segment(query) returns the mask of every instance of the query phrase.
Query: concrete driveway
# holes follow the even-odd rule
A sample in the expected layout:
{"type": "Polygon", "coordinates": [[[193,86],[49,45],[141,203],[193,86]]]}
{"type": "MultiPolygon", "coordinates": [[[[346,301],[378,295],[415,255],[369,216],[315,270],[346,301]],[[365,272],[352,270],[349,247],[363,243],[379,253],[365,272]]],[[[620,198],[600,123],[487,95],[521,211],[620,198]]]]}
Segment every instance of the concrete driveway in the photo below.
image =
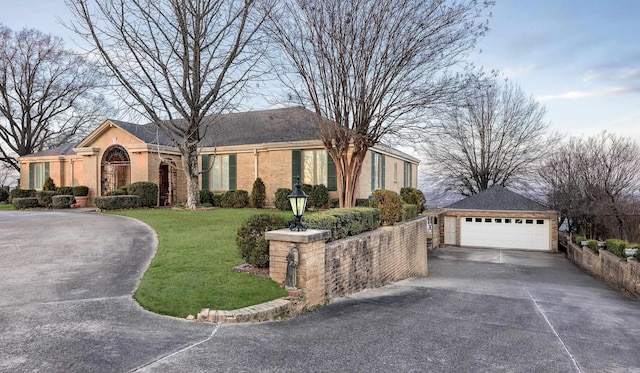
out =
{"type": "Polygon", "coordinates": [[[430,277],[402,281],[382,288],[362,292],[288,320],[258,324],[224,325],[201,324],[154,315],[141,309],[129,296],[155,248],[155,235],[145,225],[128,219],[97,214],[2,212],[0,220],[0,371],[29,371],[120,372],[134,370],[156,372],[398,372],[617,372],[640,371],[640,302],[627,299],[579,270],[559,254],[451,248],[438,249],[429,258],[430,277]]]}
{"type": "Polygon", "coordinates": [[[155,315],[140,308],[131,296],[157,247],[157,237],[149,227],[133,219],[97,214],[62,212],[0,212],[0,372],[121,372],[130,370],[204,339],[211,334],[215,326],[155,315]]]}

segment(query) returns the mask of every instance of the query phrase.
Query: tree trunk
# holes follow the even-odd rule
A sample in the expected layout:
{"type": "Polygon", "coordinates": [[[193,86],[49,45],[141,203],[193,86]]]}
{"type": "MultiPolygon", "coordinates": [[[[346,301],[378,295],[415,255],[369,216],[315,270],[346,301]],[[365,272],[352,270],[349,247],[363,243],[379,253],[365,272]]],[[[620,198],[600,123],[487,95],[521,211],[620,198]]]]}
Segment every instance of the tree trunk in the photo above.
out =
{"type": "Polygon", "coordinates": [[[338,156],[331,151],[329,152],[336,166],[337,176],[337,182],[339,201],[339,207],[354,207],[357,198],[356,194],[364,158],[366,154],[366,149],[364,150],[354,150],[352,154],[347,154],[347,152],[341,152],[338,156]]]}
{"type": "Polygon", "coordinates": [[[199,184],[198,182],[199,177],[198,156],[197,147],[195,146],[184,145],[179,147],[179,149],[182,155],[182,163],[187,181],[187,194],[186,209],[194,210],[200,206],[199,184]]]}

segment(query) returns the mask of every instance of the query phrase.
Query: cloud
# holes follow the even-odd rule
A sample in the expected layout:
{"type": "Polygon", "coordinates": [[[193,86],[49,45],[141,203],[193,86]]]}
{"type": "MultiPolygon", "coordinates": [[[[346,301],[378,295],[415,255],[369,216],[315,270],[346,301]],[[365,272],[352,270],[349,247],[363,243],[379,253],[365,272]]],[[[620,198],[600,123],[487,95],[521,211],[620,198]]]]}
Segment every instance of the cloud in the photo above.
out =
{"type": "Polygon", "coordinates": [[[504,75],[510,78],[514,78],[525,75],[537,69],[539,65],[533,64],[529,64],[529,65],[517,67],[515,68],[505,68],[503,71],[504,75]]]}
{"type": "Polygon", "coordinates": [[[547,95],[535,97],[539,101],[562,100],[570,100],[586,98],[599,97],[611,96],[635,92],[639,91],[633,88],[625,87],[615,87],[613,88],[606,88],[597,90],[585,91],[569,91],[569,92],[552,95],[547,95]]]}

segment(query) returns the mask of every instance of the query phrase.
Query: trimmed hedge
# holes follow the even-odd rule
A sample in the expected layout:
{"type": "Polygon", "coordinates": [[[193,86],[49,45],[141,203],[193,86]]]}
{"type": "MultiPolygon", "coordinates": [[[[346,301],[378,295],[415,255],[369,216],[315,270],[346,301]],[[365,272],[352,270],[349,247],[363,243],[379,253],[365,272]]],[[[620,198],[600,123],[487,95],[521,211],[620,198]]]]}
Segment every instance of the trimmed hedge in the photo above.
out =
{"type": "Polygon", "coordinates": [[[401,198],[397,193],[390,190],[377,190],[373,192],[373,197],[371,200],[371,207],[379,208],[382,220],[384,225],[392,225],[401,220],[402,214],[402,208],[403,204],[401,198]]]}
{"type": "Polygon", "coordinates": [[[254,181],[253,185],[250,200],[251,206],[258,209],[261,209],[265,207],[266,199],[266,187],[262,179],[259,177],[254,181]]]}
{"type": "Polygon", "coordinates": [[[9,192],[5,189],[1,187],[0,188],[0,202],[5,202],[8,200],[9,196],[9,192]]]}
{"type": "Polygon", "coordinates": [[[122,195],[118,196],[99,196],[95,197],[94,202],[97,207],[103,210],[107,210],[126,209],[136,208],[140,206],[140,197],[136,195],[122,195]]]}
{"type": "Polygon", "coordinates": [[[76,196],[88,196],[89,190],[90,189],[86,186],[74,186],[73,189],[73,195],[76,196]]]}
{"type": "Polygon", "coordinates": [[[121,189],[114,189],[106,193],[106,196],[112,196],[123,195],[127,195],[126,191],[125,191],[121,189]]]}
{"type": "Polygon", "coordinates": [[[38,191],[36,195],[39,205],[46,208],[51,208],[52,206],[52,200],[53,196],[57,195],[57,192],[52,190],[45,190],[41,191],[38,191]]]}
{"type": "Polygon", "coordinates": [[[212,205],[213,207],[214,203],[214,194],[210,190],[202,189],[203,190],[199,190],[200,199],[200,203],[202,204],[206,204],[207,203],[212,205]]]}
{"type": "MultiPolygon", "coordinates": [[[[328,208],[331,209],[339,208],[339,199],[337,198],[330,198],[328,204],[328,208]]],[[[364,206],[357,206],[359,207],[369,207],[368,201],[367,204],[364,206]]],[[[357,203],[355,204],[357,205],[357,203]]]]}
{"type": "Polygon", "coordinates": [[[309,228],[314,229],[331,230],[332,236],[329,241],[340,239],[376,229],[380,226],[381,219],[380,210],[373,208],[338,208],[317,213],[304,218],[304,222],[309,228]]]}
{"type": "Polygon", "coordinates": [[[13,198],[12,203],[15,209],[25,209],[30,208],[39,207],[38,198],[34,197],[23,197],[21,198],[13,198]]]}
{"type": "Polygon", "coordinates": [[[277,208],[284,211],[291,210],[291,206],[287,196],[291,194],[293,190],[286,188],[280,188],[276,190],[275,197],[275,204],[276,208],[277,208]]]}
{"type": "Polygon", "coordinates": [[[244,190],[235,190],[231,191],[228,191],[223,194],[220,201],[220,206],[224,208],[243,208],[249,205],[249,193],[244,190]]]}
{"type": "Polygon", "coordinates": [[[607,239],[606,242],[606,249],[617,256],[621,258],[626,258],[626,256],[624,250],[626,246],[626,241],[619,239],[607,239]]]}
{"type": "Polygon", "coordinates": [[[250,217],[237,229],[236,242],[242,257],[246,262],[256,267],[261,268],[269,267],[269,244],[263,235],[267,231],[281,229],[288,226],[287,220],[282,216],[266,213],[255,215],[250,217]]]}
{"type": "Polygon", "coordinates": [[[588,247],[593,251],[597,253],[598,251],[599,253],[598,241],[596,240],[591,239],[589,240],[588,241],[588,247]]]}
{"type": "Polygon", "coordinates": [[[73,187],[57,187],[56,190],[59,196],[60,195],[73,195],[73,187]]]}
{"type": "Polygon", "coordinates": [[[12,190],[11,190],[9,194],[8,203],[12,203],[13,199],[16,198],[23,198],[36,197],[36,190],[30,189],[22,189],[16,188],[12,190]]]}
{"type": "Polygon", "coordinates": [[[135,195],[139,197],[139,206],[144,207],[156,207],[158,203],[158,185],[154,183],[150,182],[137,182],[130,184],[127,188],[127,193],[130,195],[135,195]]]}
{"type": "Polygon", "coordinates": [[[75,203],[75,198],[73,195],[67,194],[65,195],[56,195],[52,197],[52,207],[57,209],[61,209],[70,208],[73,203],[75,203]]]}
{"type": "Polygon", "coordinates": [[[418,210],[418,206],[414,204],[404,204],[402,208],[402,221],[407,221],[413,219],[417,217],[419,213],[418,210]]]}
{"type": "Polygon", "coordinates": [[[579,246],[580,246],[581,242],[586,240],[586,237],[582,235],[574,235],[572,241],[573,239],[573,243],[579,246]]]}

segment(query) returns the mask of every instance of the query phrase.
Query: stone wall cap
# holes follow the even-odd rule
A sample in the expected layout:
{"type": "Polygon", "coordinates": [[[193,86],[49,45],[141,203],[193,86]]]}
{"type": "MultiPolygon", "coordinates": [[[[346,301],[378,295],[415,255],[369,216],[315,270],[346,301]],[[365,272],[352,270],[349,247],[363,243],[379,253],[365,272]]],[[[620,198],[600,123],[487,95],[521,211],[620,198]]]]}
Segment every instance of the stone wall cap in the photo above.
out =
{"type": "Polygon", "coordinates": [[[278,230],[265,232],[265,239],[269,240],[290,242],[301,243],[308,243],[327,239],[331,237],[331,230],[325,230],[309,229],[305,231],[292,231],[287,228],[278,230]]]}

